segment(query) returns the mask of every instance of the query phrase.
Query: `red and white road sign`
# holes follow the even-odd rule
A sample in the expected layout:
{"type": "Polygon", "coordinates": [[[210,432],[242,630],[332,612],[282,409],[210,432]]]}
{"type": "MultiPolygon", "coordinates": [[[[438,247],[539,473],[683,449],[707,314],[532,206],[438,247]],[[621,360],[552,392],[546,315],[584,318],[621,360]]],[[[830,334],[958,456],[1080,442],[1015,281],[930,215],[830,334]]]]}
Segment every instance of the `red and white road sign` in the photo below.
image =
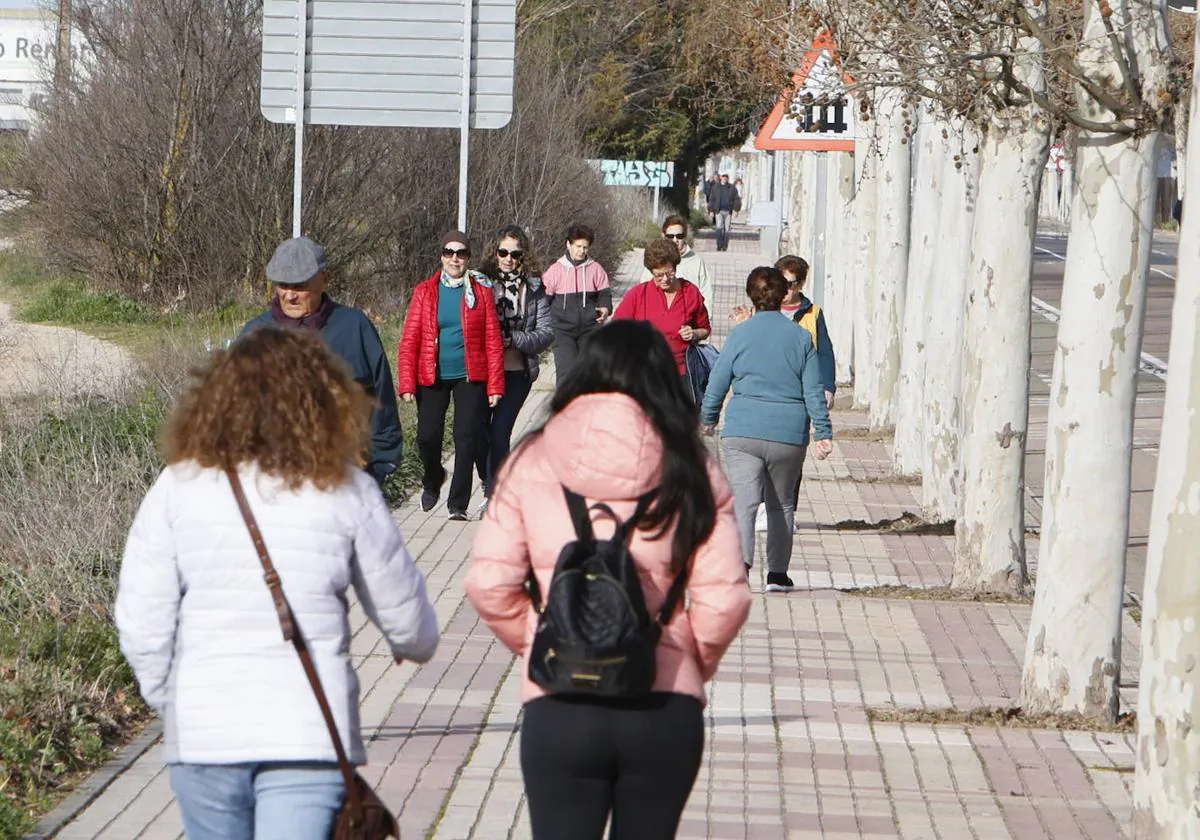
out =
{"type": "Polygon", "coordinates": [[[829,33],[823,31],[818,34],[793,78],[794,88],[792,93],[781,96],[755,138],[755,148],[762,150],[789,151],[854,151],[856,104],[846,93],[846,83],[852,81],[842,71],[837,56],[836,44],[829,33]]]}

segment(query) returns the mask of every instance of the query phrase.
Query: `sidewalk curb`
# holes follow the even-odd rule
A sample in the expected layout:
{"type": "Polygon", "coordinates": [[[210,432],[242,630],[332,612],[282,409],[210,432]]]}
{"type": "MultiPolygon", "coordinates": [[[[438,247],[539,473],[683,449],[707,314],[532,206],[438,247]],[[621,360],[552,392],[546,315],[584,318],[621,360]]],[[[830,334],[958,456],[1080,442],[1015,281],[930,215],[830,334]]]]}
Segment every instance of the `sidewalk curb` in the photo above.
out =
{"type": "Polygon", "coordinates": [[[92,773],[62,802],[40,820],[37,824],[22,840],[48,840],[56,835],[91,804],[119,777],[125,772],[160,739],[162,732],[162,722],[155,717],[140,734],[124,747],[110,760],[92,773]]]}

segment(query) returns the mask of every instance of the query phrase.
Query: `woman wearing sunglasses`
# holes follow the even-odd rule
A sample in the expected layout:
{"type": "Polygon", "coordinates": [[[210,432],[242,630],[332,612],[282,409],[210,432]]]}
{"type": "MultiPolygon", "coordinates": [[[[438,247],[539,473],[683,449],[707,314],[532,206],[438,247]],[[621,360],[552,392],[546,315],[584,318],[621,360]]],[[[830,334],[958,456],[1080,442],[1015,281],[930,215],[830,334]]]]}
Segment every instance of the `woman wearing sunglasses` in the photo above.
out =
{"type": "Polygon", "coordinates": [[[415,288],[406,316],[399,349],[397,390],[404,401],[417,403],[417,444],[423,467],[422,510],[428,512],[437,505],[446,475],[442,462],[445,416],[452,398],[454,403],[454,465],[447,501],[448,519],[466,522],[472,486],[472,471],[480,425],[487,409],[496,407],[505,392],[504,347],[493,292],[484,276],[467,270],[470,249],[467,234],[454,230],[442,238],[441,268],[415,288]]]}
{"type": "MultiPolygon", "coordinates": [[[[662,225],[663,238],[674,243],[680,254],[680,260],[677,270],[679,276],[688,280],[698,288],[707,306],[711,311],[714,305],[714,285],[706,265],[699,253],[692,249],[688,242],[689,233],[687,220],[678,215],[669,215],[662,225]]],[[[641,278],[642,282],[648,282],[653,279],[651,270],[646,269],[641,278]]]]}
{"type": "Polygon", "coordinates": [[[484,484],[485,499],[480,514],[486,510],[500,465],[510,451],[512,434],[518,416],[540,371],[540,354],[552,345],[554,338],[551,308],[540,277],[532,276],[532,266],[536,265],[528,237],[520,226],[508,225],[499,230],[485,255],[481,268],[492,283],[504,349],[505,394],[498,404],[486,411],[476,447],[476,467],[484,484]]]}

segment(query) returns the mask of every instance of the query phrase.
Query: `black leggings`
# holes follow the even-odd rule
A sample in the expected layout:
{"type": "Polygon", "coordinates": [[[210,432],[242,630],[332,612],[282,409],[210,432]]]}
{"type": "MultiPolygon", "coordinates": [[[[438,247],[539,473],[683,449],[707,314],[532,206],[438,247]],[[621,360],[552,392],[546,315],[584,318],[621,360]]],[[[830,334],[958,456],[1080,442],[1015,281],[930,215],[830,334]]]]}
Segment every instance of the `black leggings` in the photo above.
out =
{"type": "Polygon", "coordinates": [[[543,697],[525,704],[521,738],[521,763],[532,826],[533,840],[600,840],[611,812],[612,822],[608,840],[673,840],[703,757],[704,725],[701,701],[689,695],[658,693],[636,701],[599,701],[565,697],[543,697]]]}

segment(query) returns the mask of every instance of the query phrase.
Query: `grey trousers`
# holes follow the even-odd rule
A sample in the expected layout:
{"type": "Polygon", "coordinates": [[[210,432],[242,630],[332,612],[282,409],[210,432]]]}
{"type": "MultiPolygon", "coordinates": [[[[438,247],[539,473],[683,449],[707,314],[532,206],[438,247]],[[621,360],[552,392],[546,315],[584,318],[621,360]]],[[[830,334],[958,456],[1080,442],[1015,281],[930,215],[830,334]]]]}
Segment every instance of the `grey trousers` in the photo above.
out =
{"type": "Polygon", "coordinates": [[[732,437],[723,439],[722,443],[728,476],[733,490],[735,510],[745,563],[752,564],[755,551],[755,518],[759,504],[765,504],[767,517],[767,572],[786,573],[789,567],[793,545],[793,521],[799,482],[807,447],[757,439],[732,437]]]}

